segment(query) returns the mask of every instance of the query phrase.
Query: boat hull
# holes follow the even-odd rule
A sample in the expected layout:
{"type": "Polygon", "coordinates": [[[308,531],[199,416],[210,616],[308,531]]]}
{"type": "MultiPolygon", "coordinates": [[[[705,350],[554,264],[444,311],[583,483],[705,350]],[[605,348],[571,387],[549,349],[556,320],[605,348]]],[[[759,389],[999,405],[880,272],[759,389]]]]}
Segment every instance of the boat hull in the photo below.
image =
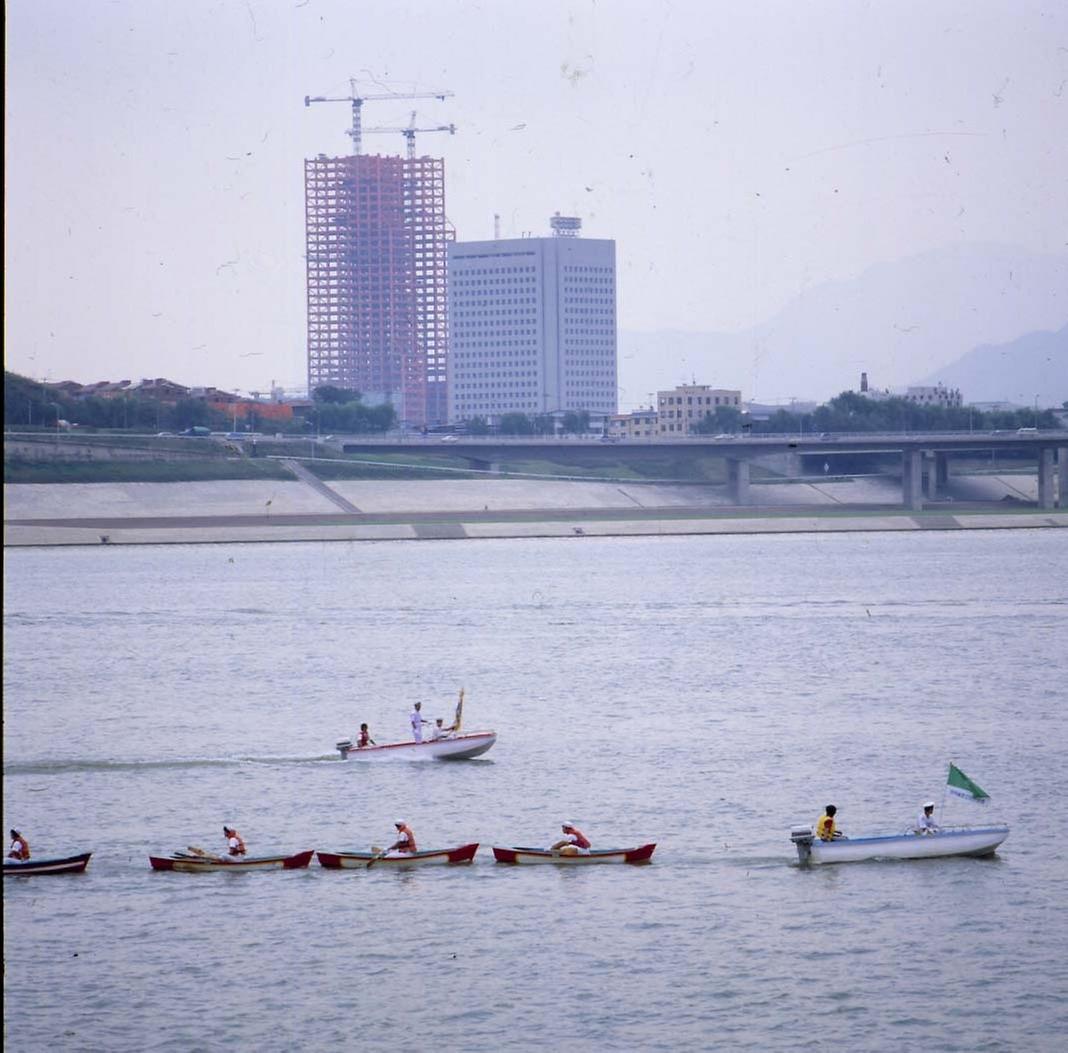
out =
{"type": "Polygon", "coordinates": [[[25,876],[43,874],[55,874],[78,873],[84,872],[93,853],[85,853],[79,855],[57,859],[32,859],[25,861],[5,860],[3,866],[4,876],[25,876]]]}
{"type": "Polygon", "coordinates": [[[249,858],[245,857],[211,859],[192,856],[176,855],[165,857],[149,857],[151,868],[158,871],[172,871],[188,873],[277,869],[302,869],[308,866],[314,853],[313,849],[291,855],[249,858]]]}
{"type": "Polygon", "coordinates": [[[477,842],[449,849],[424,851],[404,855],[398,854],[377,857],[371,852],[332,853],[320,851],[316,853],[320,866],[329,869],[367,869],[372,863],[375,868],[388,868],[439,865],[465,864],[472,862],[479,846],[477,842]]]}
{"type": "Polygon", "coordinates": [[[800,861],[805,863],[824,864],[889,859],[926,859],[958,856],[975,857],[992,855],[1009,834],[1007,825],[983,828],[949,829],[933,835],[904,834],[878,837],[844,838],[827,843],[815,838],[808,847],[808,859],[803,844],[797,844],[800,861]]]}
{"type": "Polygon", "coordinates": [[[342,759],[363,760],[380,760],[389,759],[422,760],[434,759],[447,760],[465,760],[480,756],[489,750],[496,743],[496,732],[488,731],[460,735],[450,738],[420,742],[409,741],[359,748],[346,741],[337,743],[337,747],[342,759]]]}
{"type": "Polygon", "coordinates": [[[546,849],[524,848],[492,847],[496,862],[517,865],[548,864],[569,866],[614,863],[640,864],[650,862],[656,845],[652,843],[633,848],[623,849],[592,850],[585,854],[568,855],[546,849]]]}

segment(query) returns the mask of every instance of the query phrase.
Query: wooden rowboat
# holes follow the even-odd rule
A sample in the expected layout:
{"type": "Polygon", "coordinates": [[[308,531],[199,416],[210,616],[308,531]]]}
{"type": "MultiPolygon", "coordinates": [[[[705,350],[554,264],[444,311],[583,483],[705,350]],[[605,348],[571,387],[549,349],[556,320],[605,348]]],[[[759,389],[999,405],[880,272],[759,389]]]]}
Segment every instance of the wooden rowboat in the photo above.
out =
{"type": "Polygon", "coordinates": [[[297,854],[261,857],[217,857],[180,853],[175,853],[168,857],[149,857],[152,869],[160,871],[174,871],[191,873],[229,871],[241,871],[271,869],[302,869],[308,867],[315,850],[307,850],[297,854]]]}
{"type": "Polygon", "coordinates": [[[382,855],[371,852],[332,853],[320,851],[316,852],[320,866],[330,869],[367,869],[371,864],[375,867],[405,867],[435,865],[463,864],[472,862],[479,846],[477,842],[449,849],[421,851],[408,854],[392,854],[382,855]]]}
{"type": "Polygon", "coordinates": [[[635,848],[591,850],[577,854],[568,854],[541,848],[511,848],[494,846],[493,851],[496,862],[512,864],[547,864],[578,865],[612,863],[623,863],[638,864],[650,862],[656,843],[650,843],[635,848]]]}
{"type": "Polygon", "coordinates": [[[80,873],[84,872],[93,853],[85,853],[78,855],[57,859],[32,859],[24,861],[5,860],[3,866],[4,876],[25,876],[39,874],[51,874],[80,873]]]}

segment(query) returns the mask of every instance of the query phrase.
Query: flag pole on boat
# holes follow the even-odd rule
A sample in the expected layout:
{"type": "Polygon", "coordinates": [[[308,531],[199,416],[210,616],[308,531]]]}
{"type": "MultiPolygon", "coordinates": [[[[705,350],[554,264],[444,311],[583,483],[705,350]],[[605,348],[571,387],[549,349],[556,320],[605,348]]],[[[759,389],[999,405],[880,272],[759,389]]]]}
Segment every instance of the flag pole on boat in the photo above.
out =
{"type": "Polygon", "coordinates": [[[453,730],[455,734],[461,731],[463,703],[464,699],[464,688],[460,688],[459,699],[456,707],[453,730]]]}

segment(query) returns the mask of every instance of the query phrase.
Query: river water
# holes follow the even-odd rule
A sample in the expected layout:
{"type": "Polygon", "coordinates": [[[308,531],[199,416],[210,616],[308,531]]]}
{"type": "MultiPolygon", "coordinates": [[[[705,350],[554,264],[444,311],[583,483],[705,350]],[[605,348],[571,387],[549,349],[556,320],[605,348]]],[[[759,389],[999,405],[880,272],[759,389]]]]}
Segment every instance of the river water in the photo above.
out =
{"type": "Polygon", "coordinates": [[[5,553],[4,822],[25,832],[38,856],[95,851],[85,876],[5,880],[5,1020],[10,1048],[101,1050],[335,1047],[479,1050],[543,1047],[770,1050],[808,1045],[854,1050],[1061,1050],[1068,1023],[1066,683],[1068,679],[1068,538],[1048,531],[33,549],[5,553]],[[798,868],[787,830],[833,801],[847,833],[903,830],[926,798],[940,799],[950,759],[992,794],[986,808],[950,798],[946,821],[1009,821],[1013,833],[995,858],[798,868]],[[238,826],[252,852],[364,849],[389,838],[396,818],[409,821],[424,848],[477,840],[484,845],[471,868],[193,875],[151,873],[147,857],[192,844],[219,851],[224,821],[238,826]],[[485,759],[459,764],[340,762],[331,746],[367,721],[378,742],[403,738],[415,699],[429,716],[448,716],[463,685],[467,728],[494,727],[501,737],[485,759]],[[652,866],[511,868],[493,864],[490,844],[547,844],[571,818],[601,847],[658,842],[652,866]]]}

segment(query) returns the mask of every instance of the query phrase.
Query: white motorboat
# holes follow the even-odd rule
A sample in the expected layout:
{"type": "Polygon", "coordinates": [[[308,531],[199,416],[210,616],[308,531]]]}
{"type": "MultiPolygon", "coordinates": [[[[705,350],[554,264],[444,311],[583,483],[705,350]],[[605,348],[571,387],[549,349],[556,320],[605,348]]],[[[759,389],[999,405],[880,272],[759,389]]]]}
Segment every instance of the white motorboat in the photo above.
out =
{"type": "Polygon", "coordinates": [[[407,760],[462,760],[477,757],[489,750],[495,743],[497,736],[495,731],[475,731],[422,742],[409,741],[359,747],[349,740],[341,740],[335,745],[342,759],[371,760],[400,759],[407,760]]]}
{"type": "Polygon", "coordinates": [[[977,828],[943,828],[940,832],[922,835],[911,832],[902,834],[853,838],[840,836],[831,841],[821,841],[810,826],[793,827],[790,837],[797,850],[801,864],[820,864],[850,862],[880,859],[919,859],[964,856],[978,857],[991,855],[1008,836],[1010,827],[1001,825],[977,828]]]}

